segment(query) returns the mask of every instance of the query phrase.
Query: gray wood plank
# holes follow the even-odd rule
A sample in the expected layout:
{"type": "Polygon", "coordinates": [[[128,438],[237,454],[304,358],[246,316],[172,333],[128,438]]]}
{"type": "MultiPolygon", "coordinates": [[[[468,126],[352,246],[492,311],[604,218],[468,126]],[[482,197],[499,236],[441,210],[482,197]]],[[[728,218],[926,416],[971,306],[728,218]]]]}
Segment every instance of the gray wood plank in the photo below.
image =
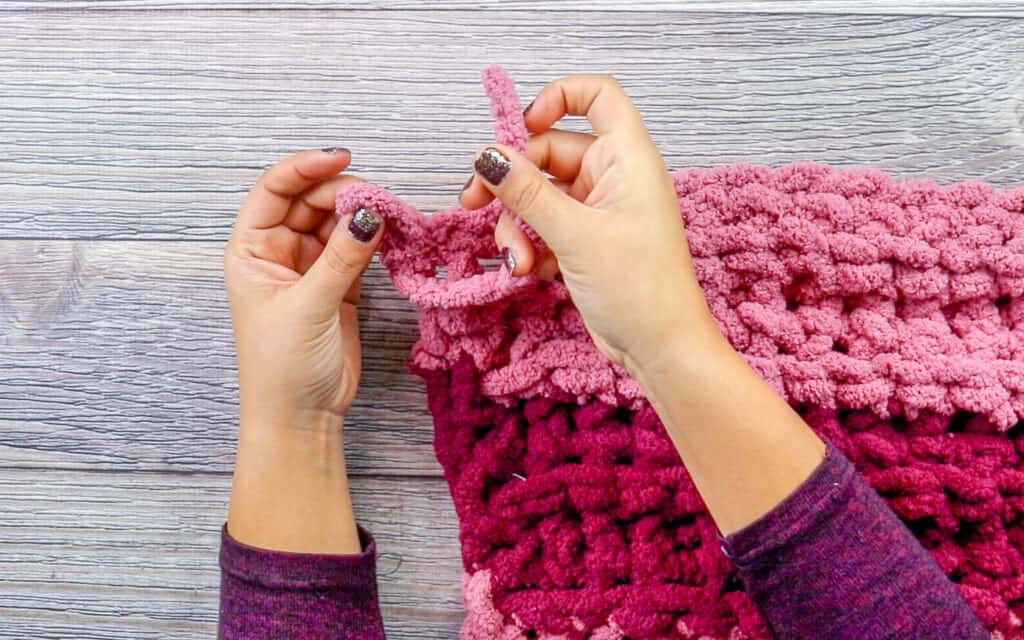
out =
{"type": "MultiPolygon", "coordinates": [[[[5,466],[230,472],[233,459],[237,402],[233,345],[221,274],[221,246],[211,243],[163,242],[67,242],[1,241],[0,250],[0,458],[5,466]]],[[[350,466],[353,473],[440,475],[440,468],[433,456],[431,423],[421,382],[404,366],[417,331],[414,308],[395,293],[384,269],[376,264],[368,271],[361,310],[365,355],[363,383],[346,425],[350,466]]]]}
{"type": "Polygon", "coordinates": [[[1018,184],[1024,168],[1024,116],[1021,69],[1024,56],[1024,21],[974,18],[824,15],[677,14],[596,12],[444,11],[247,12],[123,12],[114,19],[100,13],[11,13],[0,15],[0,173],[0,238],[222,240],[243,192],[265,166],[293,150],[341,143],[355,150],[354,172],[386,185],[426,209],[451,205],[467,174],[472,151],[489,139],[490,119],[477,79],[480,66],[493,61],[506,63],[528,98],[547,80],[575,71],[616,73],[644,113],[672,167],[717,165],[740,161],[773,163],[810,159],[842,165],[873,164],[901,176],[931,176],[943,182],[972,177],[1003,185],[1018,184]]]}
{"type": "Polygon", "coordinates": [[[381,0],[7,0],[0,11],[31,10],[42,11],[147,9],[151,10],[244,9],[313,9],[442,10],[465,9],[541,11],[693,12],[817,13],[986,16],[1024,16],[1024,10],[1019,2],[1003,0],[942,0],[925,3],[910,3],[900,0],[864,0],[857,2],[846,0],[694,0],[683,3],[676,0],[561,0],[557,3],[535,0],[445,0],[438,2],[422,0],[408,0],[397,2],[381,0]]]}
{"type": "MultiPolygon", "coordinates": [[[[215,636],[219,579],[218,552],[220,526],[224,522],[229,484],[228,477],[202,474],[169,477],[156,473],[91,473],[52,471],[42,474],[0,469],[0,621],[0,638],[13,640],[74,638],[82,640],[211,638],[215,636]]],[[[354,478],[353,495],[359,520],[373,532],[378,544],[381,600],[389,639],[455,638],[461,618],[459,588],[461,576],[456,524],[446,486],[438,479],[354,478]]]]}
{"type": "MultiPolygon", "coordinates": [[[[131,0],[38,2],[6,0],[0,11],[0,239],[0,345],[0,638],[211,638],[216,619],[217,535],[224,515],[234,444],[235,384],[230,333],[220,277],[220,249],[245,188],[267,164],[294,149],[343,143],[356,151],[355,172],[391,187],[426,209],[450,205],[465,178],[473,149],[488,140],[490,121],[477,79],[482,63],[506,62],[527,96],[550,78],[581,71],[615,72],[634,96],[673,167],[812,159],[844,165],[874,164],[901,176],[1020,184],[1024,137],[1022,21],[996,18],[1024,15],[1019,2],[798,1],[669,3],[661,0],[544,3],[528,0],[419,2],[279,0],[131,0]],[[934,14],[907,18],[871,14],[934,14]]],[[[377,266],[368,273],[364,320],[366,377],[346,430],[357,514],[378,536],[383,605],[391,638],[454,638],[459,620],[457,527],[430,445],[431,429],[420,383],[402,364],[415,337],[414,315],[377,266]]]]}

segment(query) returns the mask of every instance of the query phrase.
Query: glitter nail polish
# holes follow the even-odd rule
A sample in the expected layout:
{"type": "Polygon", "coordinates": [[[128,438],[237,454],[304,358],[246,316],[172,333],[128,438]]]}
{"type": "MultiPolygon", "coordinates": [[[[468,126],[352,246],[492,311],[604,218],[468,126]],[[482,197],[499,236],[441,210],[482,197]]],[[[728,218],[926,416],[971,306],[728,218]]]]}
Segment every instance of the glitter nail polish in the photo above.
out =
{"type": "Polygon", "coordinates": [[[321,148],[321,152],[331,155],[339,155],[347,153],[351,153],[349,149],[342,147],[327,147],[322,149],[321,148]]]}
{"type": "Polygon", "coordinates": [[[534,101],[531,101],[527,106],[522,112],[524,117],[528,114],[534,105],[534,101]]]}
{"type": "Polygon", "coordinates": [[[499,255],[503,264],[508,271],[510,275],[514,273],[516,265],[516,262],[514,254],[509,247],[503,247],[499,255]]]}
{"type": "Polygon", "coordinates": [[[382,222],[381,218],[374,210],[367,208],[360,208],[353,216],[348,226],[348,234],[360,242],[366,243],[373,239],[382,222]]]}
{"type": "Polygon", "coordinates": [[[496,186],[500,184],[509,172],[511,168],[511,164],[508,158],[503,155],[498,149],[492,147],[488,147],[480,154],[475,163],[475,168],[478,173],[492,185],[496,186]]]}

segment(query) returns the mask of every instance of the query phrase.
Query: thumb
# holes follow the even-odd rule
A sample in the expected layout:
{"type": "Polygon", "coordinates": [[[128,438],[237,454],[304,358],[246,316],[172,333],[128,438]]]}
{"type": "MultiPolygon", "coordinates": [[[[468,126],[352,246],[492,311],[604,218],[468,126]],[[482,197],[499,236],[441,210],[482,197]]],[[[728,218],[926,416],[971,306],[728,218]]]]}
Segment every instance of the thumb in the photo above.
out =
{"type": "Polygon", "coordinates": [[[503,145],[493,145],[485,148],[478,154],[474,164],[475,173],[489,190],[509,209],[533,227],[546,243],[557,252],[559,247],[566,246],[562,240],[570,238],[582,211],[583,205],[551,183],[532,162],[522,155],[503,145]]]}
{"type": "Polygon", "coordinates": [[[314,305],[322,304],[333,313],[337,310],[343,298],[364,271],[380,241],[383,219],[372,208],[364,207],[351,214],[340,219],[321,254],[301,279],[298,286],[306,291],[301,295],[312,297],[314,305]]]}

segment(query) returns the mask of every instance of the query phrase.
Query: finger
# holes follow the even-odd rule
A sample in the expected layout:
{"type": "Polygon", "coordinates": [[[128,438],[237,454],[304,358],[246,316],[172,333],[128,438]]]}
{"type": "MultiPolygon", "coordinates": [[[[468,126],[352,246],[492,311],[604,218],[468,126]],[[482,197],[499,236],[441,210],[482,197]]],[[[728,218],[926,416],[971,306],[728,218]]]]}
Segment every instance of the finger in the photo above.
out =
{"type": "Polygon", "coordinates": [[[324,181],[315,185],[295,198],[289,210],[283,220],[283,224],[294,231],[305,233],[309,232],[316,228],[326,216],[332,216],[335,209],[335,196],[338,191],[354,183],[363,182],[359,178],[349,175],[342,175],[324,181]]]}
{"type": "MultiPolygon", "coordinates": [[[[590,134],[558,130],[544,131],[528,138],[526,156],[540,169],[552,175],[556,182],[573,182],[579,174],[583,158],[587,150],[597,138],[590,134]]],[[[459,203],[469,209],[478,209],[489,203],[494,198],[493,193],[471,174],[459,196],[459,203]]]]}
{"type": "Polygon", "coordinates": [[[559,274],[559,264],[556,256],[550,252],[545,252],[535,267],[535,273],[540,280],[554,281],[559,274]]]}
{"type": "Polygon", "coordinates": [[[280,224],[287,214],[295,197],[312,186],[342,171],[350,163],[351,153],[345,149],[302,151],[280,162],[269,169],[261,176],[245,197],[239,211],[238,220],[240,225],[249,228],[267,228],[280,224]]]}
{"type": "Polygon", "coordinates": [[[318,239],[322,246],[326,246],[330,238],[338,224],[338,217],[333,215],[323,219],[314,230],[313,233],[318,239]]]}
{"type": "Polygon", "coordinates": [[[381,238],[384,226],[382,218],[370,208],[364,208],[340,219],[319,257],[302,278],[297,286],[301,291],[306,303],[333,314],[368,264],[381,238]]]}
{"type": "MultiPolygon", "coordinates": [[[[305,273],[313,266],[324,250],[326,243],[319,240],[314,236],[309,234],[301,234],[297,251],[295,269],[300,275],[305,273]]],[[[355,304],[359,302],[361,291],[360,278],[355,282],[343,296],[343,301],[355,304]]]]}
{"type": "MultiPolygon", "coordinates": [[[[578,189],[569,187],[579,176],[584,156],[597,137],[590,134],[553,129],[532,136],[528,139],[526,157],[539,168],[554,177],[553,184],[582,201],[585,196],[586,184],[580,183],[578,189]]],[[[488,204],[494,197],[492,192],[480,181],[471,176],[465,185],[459,197],[460,204],[469,209],[478,209],[488,204]]]]}
{"type": "Polygon", "coordinates": [[[343,301],[356,306],[361,300],[361,275],[350,287],[343,297],[343,301]]]}
{"type": "Polygon", "coordinates": [[[584,156],[597,137],[590,134],[552,129],[530,136],[527,142],[526,156],[540,169],[562,181],[571,182],[579,175],[584,156]]]}
{"type": "Polygon", "coordinates": [[[599,135],[618,130],[631,130],[644,127],[640,115],[615,78],[607,75],[578,75],[561,78],[546,85],[537,95],[524,114],[526,125],[531,132],[542,132],[566,115],[586,116],[594,132],[599,135]]]}
{"type": "MultiPolygon", "coordinates": [[[[480,180],[474,180],[471,182],[467,182],[468,187],[460,194],[459,204],[468,209],[478,209],[486,205],[494,199],[494,196],[480,180]]],[[[572,196],[576,190],[574,184],[551,178],[549,182],[561,191],[572,196]]],[[[576,198],[582,202],[583,198],[576,198]]]]}
{"type": "Polygon", "coordinates": [[[546,250],[539,258],[530,240],[518,225],[508,216],[502,215],[499,220],[495,230],[495,241],[498,247],[502,250],[503,268],[509,270],[512,275],[521,276],[534,271],[541,280],[554,280],[559,271],[558,260],[552,252],[546,250]]]}
{"type": "Polygon", "coordinates": [[[468,209],[478,209],[488,204],[494,197],[481,180],[476,178],[475,174],[472,174],[466,183],[459,197],[459,204],[468,209]]]}
{"type": "Polygon", "coordinates": [[[353,304],[341,304],[339,308],[339,321],[342,338],[342,366],[347,375],[352,375],[351,380],[358,381],[361,374],[361,346],[357,307],[353,304]]]}
{"type": "Polygon", "coordinates": [[[530,224],[557,253],[559,246],[566,246],[565,241],[571,239],[573,229],[581,222],[585,207],[554,186],[526,157],[503,145],[493,145],[483,149],[477,156],[474,167],[477,178],[509,209],[530,224]]]}
{"type": "Polygon", "coordinates": [[[495,242],[500,251],[503,262],[503,267],[513,275],[519,276],[527,274],[533,269],[535,261],[535,250],[529,238],[519,226],[508,216],[503,214],[499,218],[495,231],[495,242]]]}
{"type": "Polygon", "coordinates": [[[306,273],[313,265],[323,252],[325,244],[310,234],[295,234],[297,237],[295,248],[294,264],[293,269],[301,275],[306,273]]]}
{"type": "Polygon", "coordinates": [[[573,185],[572,183],[564,182],[551,178],[549,181],[555,187],[561,191],[571,196],[572,195],[573,185]]]}

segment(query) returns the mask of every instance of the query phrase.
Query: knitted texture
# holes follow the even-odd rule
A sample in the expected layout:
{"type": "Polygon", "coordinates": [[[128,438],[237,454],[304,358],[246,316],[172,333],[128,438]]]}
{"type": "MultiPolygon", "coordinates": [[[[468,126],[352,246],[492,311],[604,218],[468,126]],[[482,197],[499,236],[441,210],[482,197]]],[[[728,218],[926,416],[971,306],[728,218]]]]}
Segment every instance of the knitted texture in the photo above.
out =
{"type": "MultiPolygon", "coordinates": [[[[1014,427],[1024,414],[1024,232],[1024,189],[1000,191],[981,183],[897,182],[873,169],[840,170],[802,162],[776,168],[746,165],[678,171],[673,177],[698,278],[722,332],[753,367],[826,439],[844,453],[914,532],[996,637],[1024,637],[1024,525],[1024,443],[1014,427]]],[[[769,637],[719,544],[716,531],[653,410],[624,370],[608,363],[592,344],[563,283],[516,277],[494,267],[493,227],[504,208],[497,200],[480,210],[451,209],[426,216],[380,186],[361,182],[337,194],[339,215],[370,205],[388,221],[380,255],[398,291],[418,307],[420,337],[413,349],[411,367],[425,379],[435,426],[435,445],[460,521],[467,613],[462,638],[571,638],[612,639],[769,637]]],[[[522,150],[527,136],[515,90],[500,68],[484,71],[499,141],[522,150]]],[[[520,222],[539,248],[537,234],[520,222]]]]}
{"type": "Polygon", "coordinates": [[[359,530],[362,553],[338,556],[293,553],[255,548],[232,539],[225,525],[222,531],[220,563],[222,569],[218,640],[248,640],[268,638],[330,638],[334,640],[385,640],[378,604],[375,569],[376,553],[373,539],[364,529],[359,530]]]}

